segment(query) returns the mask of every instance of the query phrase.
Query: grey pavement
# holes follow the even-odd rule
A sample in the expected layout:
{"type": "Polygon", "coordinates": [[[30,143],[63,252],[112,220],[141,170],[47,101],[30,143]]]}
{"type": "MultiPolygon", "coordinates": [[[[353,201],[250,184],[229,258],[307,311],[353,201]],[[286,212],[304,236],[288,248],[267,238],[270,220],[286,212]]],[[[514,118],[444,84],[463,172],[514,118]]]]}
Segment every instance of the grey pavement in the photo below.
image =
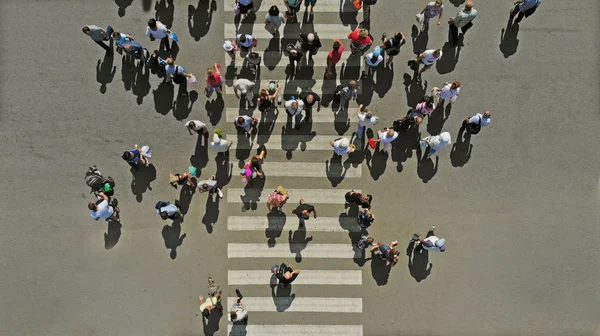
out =
{"type": "MultiPolygon", "coordinates": [[[[389,273],[368,261],[362,267],[348,259],[308,259],[296,264],[303,269],[363,270],[362,286],[294,286],[296,297],[361,297],[363,302],[362,314],[282,313],[275,320],[266,312],[250,312],[250,324],[361,324],[365,335],[598,335],[600,331],[599,257],[600,161],[596,152],[600,115],[598,107],[599,78],[598,1],[587,0],[571,3],[545,0],[535,14],[501,37],[511,1],[475,1],[479,15],[466,37],[457,63],[449,61],[422,74],[429,88],[460,79],[462,92],[441,129],[450,131],[454,141],[463,118],[488,109],[493,112],[493,123],[471,138],[471,157],[447,149],[441,154],[436,170],[426,165],[417,166],[416,151],[404,152],[399,142],[388,158],[374,157],[373,168],[361,159],[362,178],[331,182],[326,178],[267,178],[264,190],[270,190],[285,181],[289,188],[361,189],[373,194],[376,220],[370,233],[379,241],[400,240],[401,260],[389,273]],[[424,255],[410,268],[404,250],[413,232],[425,233],[433,224],[447,241],[447,252],[424,255]]],[[[227,259],[227,243],[265,243],[265,233],[229,232],[227,216],[267,213],[265,204],[259,202],[256,210],[242,211],[239,203],[208,202],[205,194],[193,194],[184,222],[174,227],[154,214],[155,201],[183,199],[168,183],[168,174],[185,171],[190,164],[196,164],[205,178],[217,172],[213,153],[206,154],[184,128],[183,121],[194,117],[233,132],[218,103],[207,103],[200,83],[189,88],[198,92],[197,102],[180,100],[174,112],[171,105],[178,90],[150,74],[147,80],[118,56],[104,59],[104,51],[80,32],[85,24],[109,25],[130,34],[150,50],[159,45],[143,36],[147,19],[155,15],[154,1],[8,1],[0,2],[0,115],[2,211],[0,269],[0,335],[175,335],[227,334],[226,317],[204,328],[196,297],[206,294],[206,277],[211,276],[224,287],[224,296],[235,296],[234,287],[226,285],[227,270],[245,268],[247,259],[227,259]],[[82,177],[91,163],[116,180],[116,194],[122,211],[121,224],[92,221],[85,203],[92,199],[82,177]],[[119,155],[135,144],[153,146],[153,167],[132,183],[132,174],[119,155]]],[[[208,17],[201,9],[188,28],[188,5],[208,9],[207,1],[174,1],[174,10],[158,5],[159,15],[181,38],[177,62],[201,78],[210,64],[223,61],[224,24],[233,20],[218,1],[208,30],[208,17]]],[[[368,104],[381,118],[381,128],[402,116],[418,94],[405,94],[406,61],[415,55],[409,40],[395,61],[391,89],[384,82],[368,104]]],[[[415,15],[426,3],[380,2],[371,8],[373,37],[400,30],[409,38],[415,15]]],[[[446,20],[463,1],[444,1],[446,11],[442,26],[431,24],[427,46],[443,48],[447,33],[446,20]]],[[[291,162],[323,162],[331,157],[331,151],[293,151],[291,162]]],[[[314,243],[349,244],[348,233],[314,233],[314,243]]],[[[241,188],[237,156],[232,148],[233,177],[226,188],[241,188]]],[[[315,13],[315,23],[340,23],[338,13],[315,13]]],[[[248,288],[246,296],[271,296],[267,285],[248,288]]],[[[345,211],[342,205],[326,207],[319,216],[336,217],[345,211]]],[[[337,129],[321,124],[313,127],[318,135],[338,134],[337,129]]],[[[278,150],[268,154],[267,162],[286,161],[285,154],[278,150]]],[[[422,135],[441,128],[439,119],[432,125],[421,125],[422,135]]],[[[253,266],[267,268],[281,260],[256,260],[253,266]]],[[[236,106],[235,98],[227,96],[222,108],[236,106]]],[[[287,244],[287,225],[276,244],[287,244]]],[[[412,82],[409,90],[422,91],[412,82]]]]}

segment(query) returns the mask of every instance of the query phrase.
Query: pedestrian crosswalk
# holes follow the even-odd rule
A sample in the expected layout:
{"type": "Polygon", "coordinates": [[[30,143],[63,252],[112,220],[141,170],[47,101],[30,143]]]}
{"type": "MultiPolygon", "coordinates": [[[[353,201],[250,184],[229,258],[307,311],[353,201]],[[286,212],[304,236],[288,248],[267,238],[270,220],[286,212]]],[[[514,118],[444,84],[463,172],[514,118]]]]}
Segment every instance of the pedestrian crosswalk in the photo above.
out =
{"type": "MultiPolygon", "coordinates": [[[[224,191],[228,208],[227,227],[231,240],[227,245],[227,255],[232,267],[228,268],[228,286],[240,289],[245,294],[243,301],[251,316],[255,312],[263,318],[240,329],[235,325],[228,325],[229,335],[264,335],[285,334],[303,336],[336,335],[363,336],[363,325],[329,325],[338,314],[358,314],[363,312],[363,301],[357,290],[348,290],[347,294],[332,294],[340,291],[326,292],[332,286],[347,286],[351,288],[362,285],[362,270],[349,268],[343,261],[357,258],[360,253],[353,247],[348,235],[360,232],[356,218],[330,215],[345,212],[345,194],[362,176],[361,164],[348,166],[341,177],[338,171],[332,171],[328,165],[333,153],[330,142],[342,136],[353,139],[352,133],[356,128],[355,105],[351,105],[346,112],[338,113],[325,103],[320,112],[313,106],[310,124],[302,123],[300,130],[293,130],[296,121],[287,115],[283,104],[275,104],[276,110],[264,115],[255,108],[241,108],[230,82],[223,89],[226,105],[224,113],[226,119],[225,138],[235,143],[231,149],[241,161],[238,152],[254,155],[259,145],[265,145],[269,152],[262,167],[265,175],[264,187],[234,185],[240,180],[234,179],[224,191]],[[288,296],[260,296],[276,280],[269,267],[282,262],[294,264],[294,268],[301,268],[301,272],[291,286],[291,292],[307,293],[288,296]],[[281,213],[267,214],[266,202],[270,193],[278,184],[288,189],[289,198],[281,213]],[[258,134],[249,140],[235,129],[233,122],[238,115],[250,115],[259,119],[258,134]],[[298,220],[291,212],[301,199],[315,206],[322,215],[306,221],[304,227],[298,227],[298,220]],[[306,317],[291,324],[277,324],[277,314],[300,312],[306,317]],[[290,240],[275,243],[273,238],[290,229],[290,240]],[[332,177],[343,181],[345,189],[333,187],[332,177]],[[325,240],[306,238],[306,232],[316,237],[320,234],[333,238],[325,240]],[[300,240],[292,239],[292,230],[305,232],[300,240]],[[290,152],[309,152],[301,156],[279,155],[290,152]],[[313,181],[318,188],[307,188],[303,180],[313,181]],[[303,292],[304,285],[319,292],[303,292]],[[256,203],[256,207],[244,207],[250,202],[256,203]]],[[[311,90],[324,100],[328,97],[330,103],[336,87],[359,79],[363,63],[360,57],[351,57],[347,37],[353,28],[341,23],[339,17],[341,2],[337,0],[319,0],[314,9],[314,22],[302,22],[305,6],[300,9],[297,23],[284,23],[275,37],[266,30],[262,21],[269,8],[275,4],[282,13],[286,10],[281,0],[262,0],[254,6],[260,6],[254,23],[244,21],[238,25],[234,24],[233,2],[226,1],[223,6],[225,12],[231,14],[231,22],[224,24],[224,39],[233,40],[238,33],[249,34],[258,39],[258,46],[252,49],[262,58],[259,74],[246,71],[244,59],[238,54],[234,61],[227,53],[223,54],[224,64],[229,64],[240,77],[256,81],[253,92],[254,100],[270,80],[279,80],[283,100],[298,96],[299,92],[311,90]],[[303,61],[295,77],[290,77],[288,56],[282,51],[286,44],[296,42],[301,32],[316,31],[323,45],[311,61],[303,61]],[[346,49],[335,71],[340,74],[328,79],[323,78],[333,38],[342,40],[346,49]]],[[[342,11],[356,11],[355,7],[343,5],[342,11]]],[[[233,305],[236,297],[227,297],[227,306],[233,305]]]]}

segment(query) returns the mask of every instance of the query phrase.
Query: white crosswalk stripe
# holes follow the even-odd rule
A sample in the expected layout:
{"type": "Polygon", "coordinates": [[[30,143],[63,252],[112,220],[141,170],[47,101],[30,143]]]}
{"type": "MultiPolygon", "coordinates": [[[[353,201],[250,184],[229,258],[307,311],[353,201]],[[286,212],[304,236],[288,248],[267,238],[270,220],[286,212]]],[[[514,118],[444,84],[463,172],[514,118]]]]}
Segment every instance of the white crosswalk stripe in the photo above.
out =
{"type": "MultiPolygon", "coordinates": [[[[340,122],[340,119],[336,120],[336,116],[328,110],[323,110],[320,112],[316,112],[316,107],[314,107],[311,119],[312,124],[319,123],[329,123],[340,122]]],[[[226,108],[226,120],[231,121],[235,120],[239,115],[245,115],[248,113],[241,112],[239,108],[226,108]]],[[[281,114],[277,117],[276,124],[283,124],[287,123],[287,115],[283,104],[277,107],[281,114]]],[[[351,119],[347,122],[353,123],[357,123],[357,118],[348,117],[351,119]]],[[[259,112],[255,111],[253,115],[260,119],[259,112]]],[[[316,94],[320,95],[320,92],[315,92],[316,94]]]]}
{"type": "Polygon", "coordinates": [[[228,258],[275,258],[277,259],[294,257],[297,254],[290,251],[302,251],[302,258],[312,258],[321,259],[325,258],[332,259],[351,259],[355,257],[355,252],[351,244],[296,244],[292,243],[287,246],[284,244],[278,244],[273,247],[269,247],[266,243],[230,243],[228,246],[228,258]]]}
{"type": "MultiPolygon", "coordinates": [[[[287,162],[269,162],[264,164],[263,165],[263,169],[267,172],[266,175],[270,177],[337,177],[341,174],[337,172],[327,172],[327,163],[287,162]]],[[[360,178],[362,174],[362,169],[360,165],[356,168],[347,170],[344,176],[346,178],[360,178]]]]}
{"type": "MultiPolygon", "coordinates": [[[[309,270],[303,269],[300,276],[294,281],[294,285],[362,285],[362,272],[359,270],[309,270]]],[[[240,270],[236,271],[228,270],[228,285],[255,285],[276,284],[276,279],[271,271],[267,270],[240,270]]]]}
{"type": "MultiPolygon", "coordinates": [[[[286,220],[286,216],[275,216],[268,218],[265,216],[229,216],[227,222],[227,229],[230,231],[262,231],[267,230],[278,231],[282,231],[285,225],[286,220]]],[[[319,217],[316,219],[312,218],[305,222],[306,230],[310,232],[360,232],[360,228],[357,224],[356,218],[338,217],[319,217]]]]}
{"type": "Polygon", "coordinates": [[[363,327],[360,325],[247,325],[241,326],[229,325],[228,328],[229,336],[244,336],[248,335],[257,336],[271,336],[281,334],[283,329],[286,336],[329,336],[333,335],[354,336],[363,336],[363,327]]]}
{"type": "MultiPolygon", "coordinates": [[[[344,196],[347,190],[331,189],[288,189],[289,198],[287,203],[297,203],[300,199],[304,199],[311,204],[344,204],[345,200],[344,196]]],[[[242,197],[247,194],[258,195],[259,198],[262,198],[262,203],[266,203],[267,197],[273,190],[233,188],[228,188],[224,190],[227,192],[226,199],[228,203],[242,203],[242,197]]],[[[360,192],[360,190],[356,190],[355,191],[360,192]]]]}
{"type": "MultiPolygon", "coordinates": [[[[344,84],[346,85],[349,81],[340,82],[339,80],[334,81],[330,80],[325,81],[323,80],[292,80],[283,85],[287,86],[286,93],[289,92],[288,90],[293,87],[298,88],[296,91],[300,92],[301,89],[303,91],[308,90],[312,90],[316,93],[323,92],[324,87],[331,95],[335,90],[336,86],[344,84]]],[[[230,86],[225,85],[223,90],[225,95],[235,95],[234,88],[230,86]]],[[[360,85],[357,88],[359,95],[360,93],[360,85]]]]}
{"type": "MultiPolygon", "coordinates": [[[[341,7],[339,0],[318,0],[316,5],[314,8],[315,13],[323,12],[330,13],[338,13],[341,7]]],[[[278,7],[281,13],[285,10],[285,6],[281,0],[263,0],[260,4],[260,11],[256,14],[258,18],[262,21],[267,12],[270,7],[274,5],[278,7]]],[[[224,12],[233,12],[234,1],[225,1],[223,4],[224,12]]],[[[343,12],[357,12],[357,9],[352,5],[348,6],[343,6],[342,9],[343,12]]],[[[302,15],[306,7],[303,3],[299,14],[302,15]]]]}
{"type": "MultiPolygon", "coordinates": [[[[306,144],[306,150],[312,150],[331,151],[333,154],[333,149],[331,146],[330,141],[340,138],[340,136],[300,135],[271,135],[269,138],[268,143],[272,145],[281,145],[280,149],[288,151],[294,150],[302,147],[302,144],[306,144]]],[[[256,143],[251,144],[247,143],[237,143],[235,146],[240,149],[257,149],[260,145],[256,143]]],[[[237,135],[228,134],[225,139],[237,139],[237,135]]],[[[295,163],[298,164],[306,164],[304,163],[295,163]]]]}
{"type": "MultiPolygon", "coordinates": [[[[322,41],[326,39],[341,39],[339,40],[347,39],[348,34],[352,31],[350,27],[339,24],[314,24],[313,32],[314,30],[322,41]]],[[[274,36],[264,28],[264,24],[253,24],[251,29],[252,33],[251,35],[259,40],[259,46],[261,45],[274,36]]],[[[224,24],[224,33],[226,38],[232,39],[236,37],[238,32],[234,24],[224,24]]],[[[246,26],[250,26],[250,24],[242,24],[242,28],[238,31],[245,31],[248,30],[246,26]]],[[[280,27],[281,32],[284,27],[280,27]]]]}
{"type": "MultiPolygon", "coordinates": [[[[278,66],[285,66],[289,65],[288,58],[286,55],[279,51],[270,51],[252,50],[257,53],[261,56],[262,64],[270,64],[271,62],[279,60],[281,64],[278,64],[278,66]]],[[[323,47],[318,53],[312,56],[312,59],[315,65],[320,66],[326,66],[327,62],[328,52],[327,47],[323,47]]],[[[234,63],[237,68],[244,66],[244,58],[237,56],[234,63]]],[[[226,63],[230,62],[230,57],[226,52],[224,56],[226,63]]]]}
{"type": "MultiPolygon", "coordinates": [[[[342,298],[320,297],[243,297],[244,303],[248,307],[252,307],[252,311],[265,312],[307,312],[330,313],[362,313],[362,298],[342,298]]],[[[228,296],[227,300],[228,306],[232,306],[237,298],[228,296]]]]}

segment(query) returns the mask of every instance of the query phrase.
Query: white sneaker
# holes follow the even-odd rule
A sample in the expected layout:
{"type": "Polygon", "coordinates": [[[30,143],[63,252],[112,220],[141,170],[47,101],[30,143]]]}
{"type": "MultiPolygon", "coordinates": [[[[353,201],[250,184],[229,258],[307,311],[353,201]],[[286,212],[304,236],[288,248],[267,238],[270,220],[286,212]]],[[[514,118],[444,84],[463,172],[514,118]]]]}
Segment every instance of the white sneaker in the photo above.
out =
{"type": "Polygon", "coordinates": [[[222,198],[224,197],[222,196],[224,196],[222,191],[220,190],[222,189],[217,188],[216,190],[219,197],[222,198]]]}

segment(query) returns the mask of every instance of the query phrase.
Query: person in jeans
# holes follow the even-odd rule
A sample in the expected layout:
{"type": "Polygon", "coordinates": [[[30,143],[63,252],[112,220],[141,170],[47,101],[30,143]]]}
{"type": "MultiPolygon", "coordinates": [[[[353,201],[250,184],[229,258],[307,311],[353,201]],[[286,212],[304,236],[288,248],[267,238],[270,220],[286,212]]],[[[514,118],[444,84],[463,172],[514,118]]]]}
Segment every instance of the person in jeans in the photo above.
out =
{"type": "Polygon", "coordinates": [[[452,45],[456,45],[459,43],[458,28],[460,28],[463,36],[473,25],[472,21],[474,20],[478,13],[473,7],[473,4],[471,0],[469,0],[465,3],[465,7],[457,13],[456,17],[450,17],[449,22],[449,41],[452,45]]]}
{"type": "Polygon", "coordinates": [[[386,260],[387,264],[392,266],[392,267],[396,265],[399,259],[400,252],[396,247],[398,243],[397,239],[388,245],[378,242],[372,245],[371,251],[375,254],[380,255],[382,259],[386,260]]]}
{"type": "Polygon", "coordinates": [[[296,215],[299,219],[300,223],[301,226],[305,226],[305,220],[308,220],[310,217],[310,213],[313,213],[313,217],[316,219],[317,218],[317,214],[316,209],[313,205],[306,203],[302,198],[299,202],[299,204],[296,209],[291,212],[296,215]]]}
{"type": "Polygon", "coordinates": [[[295,129],[299,131],[300,127],[302,119],[302,114],[304,107],[304,102],[301,100],[297,100],[293,97],[291,97],[292,99],[285,102],[285,106],[287,114],[291,117],[295,117],[295,129]]]}
{"type": "Polygon", "coordinates": [[[358,126],[357,137],[358,139],[362,139],[365,131],[366,127],[373,126],[377,124],[380,118],[374,115],[372,110],[365,110],[363,104],[361,104],[357,111],[358,126]]]}
{"type": "Polygon", "coordinates": [[[243,296],[240,291],[239,289],[235,289],[237,297],[236,301],[233,305],[229,313],[229,317],[228,320],[235,323],[235,322],[239,322],[246,321],[248,318],[248,312],[245,306],[242,302],[243,296]]]}
{"type": "Polygon", "coordinates": [[[170,219],[174,220],[175,219],[179,217],[183,218],[183,215],[181,211],[177,205],[169,202],[164,201],[160,201],[156,203],[155,208],[160,216],[163,220],[170,219]]]}
{"type": "Polygon", "coordinates": [[[216,192],[220,198],[223,198],[223,192],[217,187],[217,183],[216,179],[214,175],[213,175],[207,180],[205,180],[198,182],[198,188],[199,192],[203,193],[205,192],[209,192],[209,197],[210,197],[216,192]]]}
{"type": "Polygon", "coordinates": [[[428,3],[425,7],[420,13],[423,17],[423,21],[421,29],[421,32],[425,32],[428,31],[429,25],[429,20],[438,16],[440,17],[437,22],[437,26],[441,24],[443,15],[443,5],[441,0],[436,0],[428,3]]]}
{"type": "Polygon", "coordinates": [[[528,17],[534,13],[539,6],[542,0],[519,0],[514,3],[515,7],[511,10],[509,20],[509,26],[513,20],[516,15],[518,17],[514,20],[514,24],[518,24],[524,17],[528,17]]]}
{"type": "Polygon", "coordinates": [[[478,134],[482,127],[487,126],[491,123],[491,112],[487,109],[483,114],[479,113],[469,118],[466,118],[463,122],[461,128],[465,129],[468,134],[478,134]]]}
{"type": "Polygon", "coordinates": [[[298,269],[294,270],[290,265],[286,265],[284,262],[279,265],[274,265],[272,268],[272,272],[275,276],[277,278],[279,287],[286,287],[294,281],[298,277],[300,270],[298,269]]]}
{"type": "Polygon", "coordinates": [[[103,29],[95,25],[87,25],[82,27],[82,32],[90,37],[91,39],[105,50],[107,56],[112,56],[113,54],[112,50],[109,45],[106,45],[103,41],[110,41],[110,35],[103,29]]]}
{"type": "Polygon", "coordinates": [[[101,218],[107,220],[120,221],[120,219],[114,214],[118,214],[120,210],[118,207],[114,207],[109,204],[109,197],[102,192],[98,194],[98,202],[88,202],[88,208],[92,211],[91,216],[94,220],[98,220],[101,218]]]}
{"type": "Polygon", "coordinates": [[[146,29],[146,34],[152,42],[156,39],[161,40],[161,44],[163,44],[166,52],[170,52],[169,37],[170,31],[164,24],[159,21],[157,21],[152,17],[148,22],[148,26],[146,29]]]}
{"type": "Polygon", "coordinates": [[[332,49],[329,53],[327,57],[327,64],[325,72],[326,72],[326,77],[329,77],[336,73],[335,68],[336,64],[341,60],[342,54],[344,50],[344,46],[342,42],[338,39],[334,39],[332,49]]]}
{"type": "Polygon", "coordinates": [[[199,308],[203,317],[204,318],[208,318],[210,315],[211,311],[215,308],[220,309],[218,310],[222,311],[222,306],[219,301],[220,299],[220,293],[218,293],[214,296],[208,296],[205,301],[203,296],[199,296],[199,304],[200,304],[199,308]]]}
{"type": "Polygon", "coordinates": [[[419,252],[423,249],[430,251],[443,252],[445,251],[445,247],[446,240],[443,238],[438,238],[435,234],[435,225],[428,232],[425,238],[424,238],[417,233],[413,233],[412,241],[418,242],[418,244],[415,248],[415,252],[419,252]]]}

